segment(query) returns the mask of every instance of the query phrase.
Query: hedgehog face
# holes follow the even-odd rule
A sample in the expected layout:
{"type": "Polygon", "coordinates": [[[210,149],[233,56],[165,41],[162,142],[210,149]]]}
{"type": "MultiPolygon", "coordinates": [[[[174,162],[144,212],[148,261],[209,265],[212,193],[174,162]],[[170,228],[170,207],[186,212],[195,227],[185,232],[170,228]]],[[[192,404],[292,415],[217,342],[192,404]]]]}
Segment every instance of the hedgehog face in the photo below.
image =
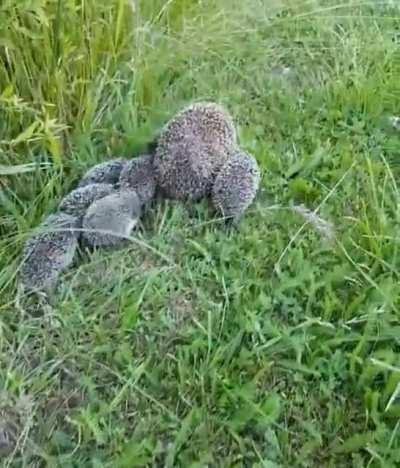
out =
{"type": "Polygon", "coordinates": [[[96,247],[102,247],[122,245],[138,222],[141,212],[141,203],[135,191],[122,191],[114,193],[94,202],[89,208],[83,219],[82,225],[83,229],[82,237],[89,246],[96,247]]]}
{"type": "Polygon", "coordinates": [[[156,183],[153,165],[153,155],[143,155],[134,159],[133,159],[127,163],[121,172],[119,183],[121,190],[135,190],[142,204],[147,205],[154,197],[156,190],[156,183]]]}
{"type": "Polygon", "coordinates": [[[115,159],[103,162],[93,167],[83,176],[78,185],[78,187],[82,187],[91,184],[98,184],[102,183],[114,185],[118,183],[121,172],[124,167],[128,161],[120,158],[121,159],[115,159]]]}
{"type": "Polygon", "coordinates": [[[217,176],[212,191],[212,201],[215,207],[220,214],[225,217],[239,219],[255,198],[260,182],[260,172],[256,161],[254,157],[244,152],[236,152],[224,165],[217,176]]]}
{"type": "Polygon", "coordinates": [[[42,223],[40,232],[27,241],[23,253],[23,261],[20,272],[21,282],[25,290],[32,291],[47,291],[54,288],[61,273],[70,266],[73,260],[77,245],[78,232],[76,230],[77,218],[64,213],[60,213],[50,216],[42,223]]]}
{"type": "Polygon", "coordinates": [[[210,103],[199,103],[186,108],[168,123],[159,136],[158,143],[154,159],[154,166],[158,185],[169,198],[196,200],[209,194],[216,174],[223,163],[228,159],[233,148],[236,144],[236,133],[231,118],[220,106],[210,103]]]}

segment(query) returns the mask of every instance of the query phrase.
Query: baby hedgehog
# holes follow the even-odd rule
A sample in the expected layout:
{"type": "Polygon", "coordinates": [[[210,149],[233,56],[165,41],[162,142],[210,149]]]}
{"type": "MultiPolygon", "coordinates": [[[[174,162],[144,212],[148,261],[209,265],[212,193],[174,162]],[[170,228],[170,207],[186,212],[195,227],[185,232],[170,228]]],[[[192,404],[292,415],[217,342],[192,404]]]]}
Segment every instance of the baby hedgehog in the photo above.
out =
{"type": "Polygon", "coordinates": [[[225,218],[228,218],[237,223],[245,211],[255,198],[260,182],[260,170],[254,157],[244,152],[239,151],[233,154],[221,169],[216,178],[212,191],[212,201],[215,207],[225,218]]]}
{"type": "Polygon", "coordinates": [[[118,183],[121,172],[124,167],[128,161],[124,159],[115,159],[103,162],[93,167],[83,176],[78,185],[78,187],[82,187],[90,184],[101,183],[111,184],[114,185],[118,183]]]}
{"type": "Polygon", "coordinates": [[[130,234],[138,222],[141,212],[141,203],[135,191],[131,190],[113,193],[101,199],[94,201],[87,211],[83,219],[82,226],[83,230],[82,237],[88,246],[97,247],[116,246],[123,243],[130,234]]]}
{"type": "Polygon", "coordinates": [[[96,183],[95,184],[91,184],[80,187],[74,190],[64,197],[59,206],[59,210],[74,216],[81,217],[83,216],[90,205],[96,200],[104,197],[110,194],[115,190],[112,184],[96,183]]]}
{"type": "Polygon", "coordinates": [[[229,157],[232,150],[236,145],[236,132],[231,116],[220,106],[213,103],[196,103],[186,108],[169,121],[158,137],[154,160],[154,165],[157,182],[161,190],[167,197],[184,200],[197,200],[209,194],[216,174],[221,166],[229,157]]]}
{"type": "Polygon", "coordinates": [[[60,274],[69,267],[73,260],[77,244],[77,231],[75,231],[77,220],[75,217],[65,213],[51,214],[41,225],[40,232],[27,241],[23,253],[23,261],[20,272],[21,283],[26,291],[44,291],[49,292],[56,286],[57,280],[60,274]]]}
{"type": "Polygon", "coordinates": [[[156,190],[156,184],[153,165],[153,155],[143,155],[129,161],[124,167],[121,172],[119,183],[121,190],[135,190],[142,204],[147,205],[154,197],[156,190]]]}

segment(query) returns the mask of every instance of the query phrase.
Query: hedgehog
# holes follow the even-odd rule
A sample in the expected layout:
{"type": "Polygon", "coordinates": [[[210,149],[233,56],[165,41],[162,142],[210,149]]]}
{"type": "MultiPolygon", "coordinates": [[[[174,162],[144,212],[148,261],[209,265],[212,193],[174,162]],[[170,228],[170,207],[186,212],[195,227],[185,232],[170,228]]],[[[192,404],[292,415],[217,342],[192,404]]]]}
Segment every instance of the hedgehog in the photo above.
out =
{"type": "Polygon", "coordinates": [[[214,178],[219,169],[230,156],[237,140],[236,131],[232,119],[225,109],[214,103],[196,103],[184,109],[168,122],[158,137],[153,163],[158,186],[166,197],[183,200],[191,200],[195,201],[210,194],[214,178]]]}
{"type": "Polygon", "coordinates": [[[71,215],[81,218],[85,213],[89,206],[96,200],[104,197],[110,194],[115,190],[112,184],[96,183],[94,184],[90,184],[77,188],[64,197],[59,206],[59,210],[71,215]]]}
{"type": "Polygon", "coordinates": [[[86,172],[86,173],[79,182],[78,187],[82,187],[91,184],[99,183],[103,183],[115,185],[118,183],[121,172],[124,167],[129,161],[121,158],[107,161],[101,163],[96,165],[86,172]]]}
{"type": "Polygon", "coordinates": [[[91,204],[83,218],[82,225],[82,236],[83,240],[88,246],[95,247],[111,247],[121,245],[131,233],[134,228],[137,224],[141,213],[141,203],[138,196],[134,190],[122,190],[95,201],[91,204]]]}
{"type": "Polygon", "coordinates": [[[23,260],[20,272],[20,278],[23,289],[29,292],[39,291],[50,292],[55,288],[60,274],[64,271],[72,264],[78,243],[78,233],[76,230],[77,218],[66,213],[58,213],[49,215],[41,225],[40,232],[28,240],[24,248],[23,255],[23,260]]]}
{"type": "Polygon", "coordinates": [[[230,158],[221,169],[215,180],[212,190],[212,202],[217,211],[225,218],[236,224],[240,219],[245,211],[255,198],[260,182],[260,171],[256,159],[252,156],[242,151],[236,151],[230,158]]]}
{"type": "Polygon", "coordinates": [[[153,161],[153,155],[146,154],[133,159],[126,164],[122,170],[119,180],[119,186],[121,190],[135,190],[143,206],[147,206],[154,196],[156,191],[156,182],[154,174],[153,161]]]}

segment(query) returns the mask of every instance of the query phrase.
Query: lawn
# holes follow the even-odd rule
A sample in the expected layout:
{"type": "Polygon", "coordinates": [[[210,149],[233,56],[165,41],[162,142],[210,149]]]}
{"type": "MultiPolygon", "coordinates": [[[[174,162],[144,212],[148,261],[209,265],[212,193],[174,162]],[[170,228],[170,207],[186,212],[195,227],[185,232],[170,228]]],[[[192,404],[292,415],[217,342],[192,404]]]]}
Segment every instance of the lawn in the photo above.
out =
{"type": "Polygon", "coordinates": [[[121,468],[144,467],[400,467],[400,461],[400,133],[390,123],[390,117],[400,114],[400,7],[397,1],[307,0],[1,0],[0,11],[0,462],[3,467],[121,468]],[[242,146],[257,158],[263,174],[261,191],[236,231],[228,230],[214,216],[206,201],[189,208],[168,200],[153,206],[129,248],[79,255],[50,304],[17,294],[22,245],[31,232],[94,163],[115,157],[131,157],[144,152],[160,127],[185,104],[198,99],[218,101],[227,107],[236,121],[242,146]]]}

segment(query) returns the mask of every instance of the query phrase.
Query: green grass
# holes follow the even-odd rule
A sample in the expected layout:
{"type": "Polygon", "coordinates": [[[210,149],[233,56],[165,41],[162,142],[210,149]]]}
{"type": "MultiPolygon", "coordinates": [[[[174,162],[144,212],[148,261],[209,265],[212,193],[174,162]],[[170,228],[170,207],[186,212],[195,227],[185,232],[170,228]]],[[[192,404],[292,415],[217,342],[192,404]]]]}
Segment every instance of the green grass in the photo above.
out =
{"type": "Polygon", "coordinates": [[[399,135],[387,123],[387,116],[400,114],[400,10],[396,2],[354,1],[171,0],[2,0],[0,9],[0,439],[9,438],[0,460],[4,467],[286,467],[400,467],[400,258],[399,135]],[[117,156],[130,157],[143,151],[159,127],[179,108],[194,99],[213,99],[227,105],[237,122],[242,146],[256,156],[263,170],[262,191],[236,233],[226,233],[203,202],[191,213],[172,201],[155,206],[144,221],[142,230],[129,249],[83,256],[63,278],[61,291],[51,306],[17,300],[17,275],[23,241],[83,173],[96,162],[117,156]],[[289,206],[303,204],[334,225],[337,238],[330,242],[289,206]],[[291,69],[287,75],[278,74],[283,65],[291,69]]]}

